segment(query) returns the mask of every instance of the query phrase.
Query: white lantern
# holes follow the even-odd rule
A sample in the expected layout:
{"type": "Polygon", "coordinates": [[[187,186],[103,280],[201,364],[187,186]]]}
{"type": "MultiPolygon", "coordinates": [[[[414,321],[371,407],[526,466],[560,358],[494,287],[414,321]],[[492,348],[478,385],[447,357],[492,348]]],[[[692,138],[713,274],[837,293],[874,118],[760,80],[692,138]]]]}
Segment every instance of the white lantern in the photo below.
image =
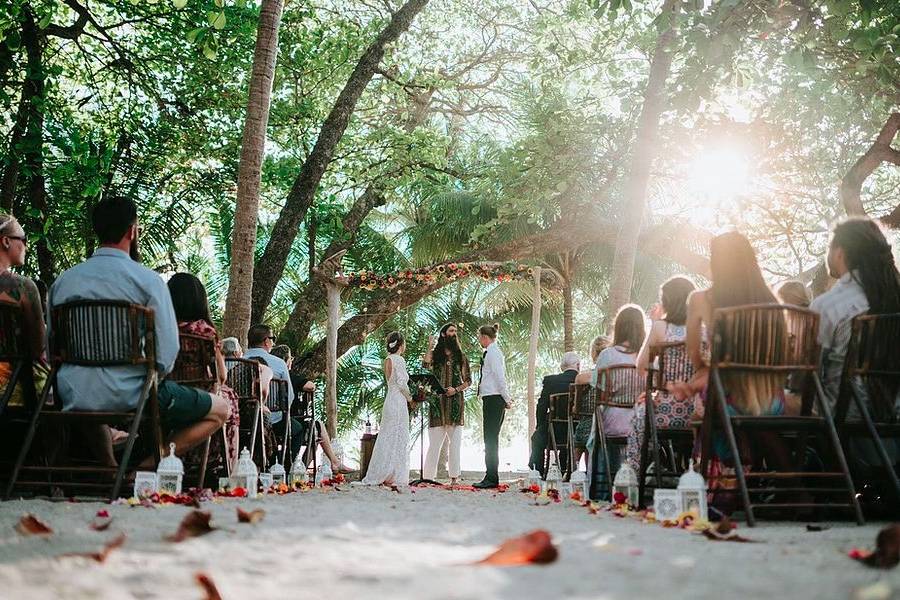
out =
{"type": "Polygon", "coordinates": [[[315,486],[318,487],[322,485],[325,480],[333,480],[333,474],[330,462],[325,459],[322,464],[317,470],[315,480],[315,486]]]}
{"type": "Polygon", "coordinates": [[[613,481],[613,501],[615,501],[615,494],[622,494],[626,502],[629,506],[637,506],[639,502],[638,491],[639,493],[637,476],[633,468],[627,462],[622,464],[613,481]]]}
{"type": "Polygon", "coordinates": [[[299,455],[292,464],[292,467],[289,476],[288,484],[294,487],[308,483],[308,470],[306,464],[302,461],[299,455]]]}
{"type": "Polygon", "coordinates": [[[332,443],[332,450],[334,454],[337,459],[338,465],[342,465],[345,463],[344,456],[344,451],[342,446],[339,441],[334,440],[332,443]]]}
{"type": "Polygon", "coordinates": [[[265,494],[272,486],[274,481],[273,475],[267,472],[259,473],[259,484],[265,494]]]}
{"type": "Polygon", "coordinates": [[[286,479],[286,472],[283,465],[276,459],[275,463],[270,470],[272,478],[272,483],[275,487],[285,483],[286,479]]]}
{"type": "Polygon", "coordinates": [[[174,454],[175,446],[174,442],[169,444],[170,454],[160,461],[157,469],[158,487],[159,494],[167,494],[175,496],[180,494],[182,490],[182,483],[184,472],[184,467],[182,461],[174,454]]]}
{"type": "Polygon", "coordinates": [[[546,487],[545,492],[553,489],[560,490],[562,477],[559,467],[554,463],[549,466],[546,479],[546,487]]]}
{"type": "Polygon", "coordinates": [[[562,480],[559,485],[560,498],[567,499],[572,495],[573,490],[573,486],[571,482],[567,482],[562,480]]]}
{"type": "Polygon", "coordinates": [[[248,497],[253,498],[257,497],[257,489],[258,473],[256,465],[251,459],[249,450],[245,447],[241,452],[237,465],[231,476],[231,485],[232,489],[240,487],[246,489],[248,497]]]}
{"type": "Polygon", "coordinates": [[[585,472],[577,470],[572,473],[570,480],[572,485],[573,491],[577,491],[582,495],[582,500],[586,501],[589,500],[589,483],[585,472]]]}
{"type": "Polygon", "coordinates": [[[540,486],[541,480],[540,472],[535,469],[531,469],[528,474],[524,481],[524,488],[530,488],[535,485],[540,486]]]}
{"type": "Polygon", "coordinates": [[[683,512],[681,502],[681,498],[679,492],[674,489],[656,489],[654,492],[654,513],[657,521],[674,521],[683,512]]]}
{"type": "Polygon", "coordinates": [[[692,459],[689,464],[689,469],[679,479],[677,491],[680,498],[682,511],[696,511],[699,519],[708,520],[707,493],[707,486],[705,481],[701,475],[694,470],[694,463],[692,459]]]}
{"type": "Polygon", "coordinates": [[[158,491],[158,478],[157,473],[149,471],[138,471],[135,476],[134,487],[134,497],[138,499],[148,498],[158,491]]]}

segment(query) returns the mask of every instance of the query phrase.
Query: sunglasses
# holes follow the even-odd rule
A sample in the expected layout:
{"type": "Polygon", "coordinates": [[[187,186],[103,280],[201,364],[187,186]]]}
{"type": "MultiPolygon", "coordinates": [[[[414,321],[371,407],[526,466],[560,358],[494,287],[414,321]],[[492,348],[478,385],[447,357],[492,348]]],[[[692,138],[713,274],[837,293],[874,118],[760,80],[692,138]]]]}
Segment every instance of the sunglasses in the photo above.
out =
{"type": "Polygon", "coordinates": [[[263,339],[270,340],[274,343],[276,342],[276,337],[274,336],[267,336],[263,339]]]}
{"type": "Polygon", "coordinates": [[[2,237],[5,237],[12,240],[17,240],[21,241],[24,245],[28,244],[26,236],[21,236],[5,235],[2,237]]]}

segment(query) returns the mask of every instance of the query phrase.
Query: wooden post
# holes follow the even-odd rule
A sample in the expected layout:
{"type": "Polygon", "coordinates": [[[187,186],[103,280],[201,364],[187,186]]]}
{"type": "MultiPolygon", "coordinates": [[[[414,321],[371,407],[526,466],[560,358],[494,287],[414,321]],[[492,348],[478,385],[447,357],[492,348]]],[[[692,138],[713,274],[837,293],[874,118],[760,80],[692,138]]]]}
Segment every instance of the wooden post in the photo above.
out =
{"type": "Polygon", "coordinates": [[[532,435],[536,428],[536,408],[535,393],[536,365],[541,307],[541,267],[533,267],[534,287],[532,309],[532,316],[528,365],[527,395],[528,427],[529,444],[532,435]]]}
{"type": "Polygon", "coordinates": [[[326,338],[326,390],[325,398],[326,420],[326,428],[331,438],[335,440],[337,424],[337,344],[338,330],[340,323],[340,305],[341,287],[333,281],[325,282],[327,294],[327,310],[328,314],[326,338]]]}

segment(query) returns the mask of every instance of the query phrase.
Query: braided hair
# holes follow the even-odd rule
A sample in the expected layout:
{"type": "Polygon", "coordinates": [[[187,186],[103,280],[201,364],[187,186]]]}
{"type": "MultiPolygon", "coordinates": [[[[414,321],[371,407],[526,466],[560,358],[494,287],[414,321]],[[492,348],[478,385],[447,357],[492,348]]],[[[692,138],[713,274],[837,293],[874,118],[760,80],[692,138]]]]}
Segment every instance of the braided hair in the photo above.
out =
{"type": "Polygon", "coordinates": [[[834,227],[831,245],[843,250],[847,267],[852,276],[863,289],[870,307],[869,314],[883,314],[900,312],[900,277],[894,261],[891,247],[877,221],[865,218],[850,218],[840,222],[834,227]]]}

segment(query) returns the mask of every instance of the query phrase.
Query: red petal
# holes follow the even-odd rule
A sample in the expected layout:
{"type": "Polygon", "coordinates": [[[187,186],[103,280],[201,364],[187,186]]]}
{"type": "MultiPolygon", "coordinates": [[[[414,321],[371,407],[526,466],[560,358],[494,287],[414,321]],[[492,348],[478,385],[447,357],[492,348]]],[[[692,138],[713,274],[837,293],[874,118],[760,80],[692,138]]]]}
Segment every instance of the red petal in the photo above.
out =
{"type": "Polygon", "coordinates": [[[192,510],[189,514],[185,516],[175,534],[166,537],[167,540],[173,542],[180,542],[190,538],[201,536],[211,532],[216,529],[210,525],[211,513],[207,511],[192,510]]]}
{"type": "Polygon", "coordinates": [[[206,594],[204,600],[223,600],[216,586],[210,577],[204,573],[199,572],[194,575],[197,582],[203,589],[206,594]]]}
{"type": "Polygon", "coordinates": [[[265,511],[262,509],[258,509],[251,511],[247,511],[243,510],[239,507],[236,508],[237,514],[238,522],[243,523],[255,524],[261,521],[265,515],[265,511]]]}
{"type": "Polygon", "coordinates": [[[504,541],[495,552],[474,564],[483,564],[501,566],[512,566],[530,564],[546,564],[554,562],[558,556],[558,550],[553,544],[549,533],[544,530],[537,530],[520,537],[504,541]]]}
{"type": "Polygon", "coordinates": [[[27,513],[21,517],[15,528],[21,535],[49,535],[53,534],[53,530],[46,524],[30,513],[27,513]]]}

